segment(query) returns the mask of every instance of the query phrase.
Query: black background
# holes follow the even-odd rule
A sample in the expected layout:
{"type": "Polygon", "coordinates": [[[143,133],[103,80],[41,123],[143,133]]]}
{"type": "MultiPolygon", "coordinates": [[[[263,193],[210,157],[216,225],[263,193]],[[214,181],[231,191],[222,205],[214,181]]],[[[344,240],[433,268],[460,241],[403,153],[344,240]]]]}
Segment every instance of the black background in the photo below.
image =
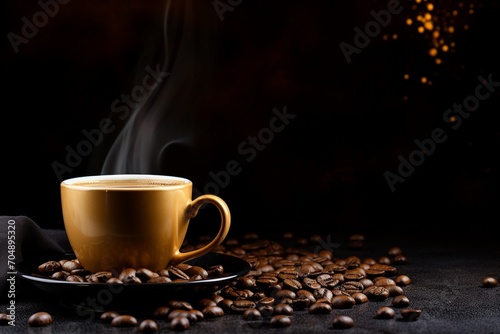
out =
{"type": "MultiPolygon", "coordinates": [[[[209,174],[224,171],[229,160],[239,162],[242,170],[216,192],[230,205],[233,217],[232,232],[321,231],[426,233],[451,238],[462,236],[484,236],[485,229],[494,228],[498,219],[498,197],[499,94],[497,90],[454,131],[442,118],[445,111],[474,93],[480,75],[500,82],[497,45],[499,5],[494,1],[432,1],[435,27],[455,26],[453,35],[441,31],[445,44],[456,43],[448,53],[439,53],[443,63],[438,66],[428,53],[432,43],[432,31],[417,32],[417,15],[426,13],[425,2],[401,1],[402,10],[348,63],[339,46],[342,42],[353,44],[356,26],[362,29],[375,18],[369,12],[387,9],[388,1],[274,1],[244,0],[219,18],[212,1],[174,1],[166,27],[176,26],[183,8],[195,18],[184,24],[194,27],[198,39],[192,43],[212,47],[207,55],[196,48],[178,55],[180,61],[193,58],[193,85],[166,80],[185,94],[178,99],[196,106],[178,123],[170,122],[164,131],[192,129],[192,145],[173,144],[161,154],[161,166],[149,172],[189,177],[200,191],[214,179],[209,174]],[[428,139],[435,128],[443,129],[447,136],[414,172],[392,192],[383,174],[388,171],[398,174],[399,156],[407,159],[417,147],[414,141],[428,139]],[[237,147],[269,126],[274,109],[283,110],[296,117],[248,162],[237,147]],[[433,84],[422,84],[420,77],[427,77],[433,84]],[[406,25],[407,18],[413,18],[413,25],[406,25]]],[[[22,35],[23,16],[31,20],[42,9],[37,1],[4,1],[3,36],[1,138],[1,215],[26,215],[45,228],[62,228],[58,177],[52,166],[54,162],[65,163],[68,146],[74,149],[84,138],[82,131],[96,129],[102,119],[114,116],[110,104],[124,93],[128,94],[142,77],[145,59],[165,47],[162,37],[166,1],[68,1],[26,44],[20,44],[16,54],[7,34],[22,35]]],[[[101,173],[104,157],[119,131],[107,135],[65,178],[101,173]]],[[[213,230],[209,223],[199,222],[199,231],[213,230]]],[[[185,112],[180,110],[165,110],[165,114],[185,112]]],[[[112,120],[117,127],[124,126],[117,118],[112,120]]],[[[161,61],[149,61],[151,67],[161,61]]]]}

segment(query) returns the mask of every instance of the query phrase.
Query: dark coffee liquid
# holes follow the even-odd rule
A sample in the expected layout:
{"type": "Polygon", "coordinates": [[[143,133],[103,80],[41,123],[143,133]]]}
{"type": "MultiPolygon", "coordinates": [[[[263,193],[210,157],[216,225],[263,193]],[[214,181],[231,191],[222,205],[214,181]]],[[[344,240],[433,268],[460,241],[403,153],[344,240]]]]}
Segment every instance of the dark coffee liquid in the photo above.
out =
{"type": "Polygon", "coordinates": [[[172,186],[183,185],[184,183],[180,181],[176,180],[170,180],[148,179],[133,179],[129,180],[97,180],[93,181],[77,182],[71,184],[75,186],[94,187],[119,188],[148,188],[172,186]]]}

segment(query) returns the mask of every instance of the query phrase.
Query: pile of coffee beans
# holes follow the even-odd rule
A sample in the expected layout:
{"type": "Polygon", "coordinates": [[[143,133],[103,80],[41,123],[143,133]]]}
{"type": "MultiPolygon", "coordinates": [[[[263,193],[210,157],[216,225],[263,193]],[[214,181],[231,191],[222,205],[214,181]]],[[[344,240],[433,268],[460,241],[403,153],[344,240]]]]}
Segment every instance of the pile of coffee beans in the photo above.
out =
{"type": "MultiPolygon", "coordinates": [[[[229,238],[214,251],[245,259],[250,265],[250,272],[207,296],[194,300],[168,300],[140,322],[134,314],[121,314],[112,310],[104,312],[100,318],[103,323],[115,327],[137,327],[140,332],[156,332],[165,324],[171,330],[186,330],[199,321],[222,317],[228,314],[238,315],[250,325],[274,327],[278,328],[291,326],[295,312],[306,312],[312,315],[330,314],[335,309],[349,309],[368,302],[378,302],[391,299],[391,305],[379,308],[373,318],[392,319],[397,317],[398,309],[401,320],[412,321],[417,320],[421,313],[420,309],[410,308],[410,300],[405,294],[404,287],[412,283],[411,278],[401,272],[396,266],[407,264],[409,260],[400,247],[392,247],[378,259],[353,255],[338,257],[332,248],[319,247],[321,238],[316,235],[306,238],[296,238],[290,233],[284,234],[280,242],[261,238],[256,233],[250,233],[238,238],[229,238]]],[[[201,280],[221,275],[225,272],[222,264],[205,268],[184,264],[155,272],[145,268],[128,268],[115,275],[110,272],[91,273],[83,268],[77,259],[49,261],[38,265],[38,275],[66,281],[120,283],[126,284],[159,283],[167,284],[178,281],[201,280]]],[[[343,315],[338,315],[330,319],[329,328],[350,328],[356,325],[353,318],[343,315]]],[[[346,244],[353,249],[362,248],[365,241],[364,235],[352,235],[346,244]]],[[[187,251],[204,245],[212,238],[201,238],[197,244],[184,243],[182,250],[187,251]]]]}

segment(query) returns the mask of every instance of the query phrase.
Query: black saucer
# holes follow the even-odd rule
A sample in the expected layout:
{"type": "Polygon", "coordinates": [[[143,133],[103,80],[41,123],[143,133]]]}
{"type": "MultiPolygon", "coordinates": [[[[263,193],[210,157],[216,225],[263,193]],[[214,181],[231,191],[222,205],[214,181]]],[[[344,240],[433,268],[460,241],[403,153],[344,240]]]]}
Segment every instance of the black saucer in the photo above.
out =
{"type": "MultiPolygon", "coordinates": [[[[154,307],[165,304],[168,300],[175,299],[191,301],[210,296],[214,292],[223,288],[238,278],[247,274],[250,269],[249,263],[241,258],[221,253],[212,252],[185,263],[206,268],[216,265],[223,265],[224,273],[220,276],[199,280],[180,282],[129,284],[116,284],[81,282],[70,282],[41,277],[36,275],[37,267],[41,262],[23,262],[18,269],[17,273],[20,278],[29,282],[39,289],[55,298],[59,298],[63,304],[77,308],[77,313],[96,312],[101,312],[112,309],[118,311],[141,310],[148,311],[154,307]]],[[[65,254],[64,258],[75,258],[74,254],[65,254]]]]}

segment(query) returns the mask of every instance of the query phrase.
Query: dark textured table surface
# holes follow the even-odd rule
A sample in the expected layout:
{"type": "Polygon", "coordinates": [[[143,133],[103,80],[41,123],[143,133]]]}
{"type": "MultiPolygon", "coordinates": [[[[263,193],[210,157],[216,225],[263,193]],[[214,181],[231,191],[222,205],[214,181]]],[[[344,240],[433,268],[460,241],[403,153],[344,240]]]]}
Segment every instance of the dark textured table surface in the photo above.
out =
{"type": "MultiPolygon", "coordinates": [[[[416,321],[403,321],[400,315],[400,309],[395,308],[397,316],[391,319],[375,319],[375,311],[382,306],[391,306],[391,297],[381,301],[372,301],[346,309],[334,309],[330,314],[318,315],[308,314],[307,310],[297,310],[291,317],[291,326],[283,328],[271,328],[266,321],[245,321],[241,314],[233,314],[228,312],[220,318],[198,321],[185,331],[189,333],[247,333],[270,332],[297,333],[327,333],[341,331],[361,333],[500,333],[500,287],[488,288],[482,287],[482,279],[487,276],[500,277],[500,245],[492,242],[493,238],[456,238],[452,235],[445,239],[406,234],[402,236],[368,236],[362,248],[354,249],[346,246],[345,240],[331,235],[325,236],[321,247],[334,244],[334,256],[339,258],[355,255],[361,258],[365,257],[378,258],[386,254],[389,247],[396,246],[401,247],[409,263],[397,265],[398,273],[408,275],[412,280],[411,284],[403,287],[406,295],[410,300],[410,307],[422,310],[421,316],[416,321]],[[332,329],[331,319],[338,314],[350,315],[355,322],[354,328],[343,330],[332,329]]],[[[88,313],[83,315],[61,298],[39,290],[30,284],[18,279],[16,283],[18,291],[15,300],[15,327],[6,325],[0,328],[1,333],[109,333],[138,332],[138,328],[116,328],[98,321],[99,312],[92,321],[88,313]],[[50,312],[54,320],[52,324],[46,327],[28,327],[27,320],[30,315],[39,311],[50,312]]],[[[134,311],[139,321],[149,317],[146,311],[149,306],[145,302],[134,311]]],[[[159,332],[171,332],[166,321],[159,320],[159,332]]],[[[2,303],[2,309],[6,308],[5,299],[2,303]]]]}

